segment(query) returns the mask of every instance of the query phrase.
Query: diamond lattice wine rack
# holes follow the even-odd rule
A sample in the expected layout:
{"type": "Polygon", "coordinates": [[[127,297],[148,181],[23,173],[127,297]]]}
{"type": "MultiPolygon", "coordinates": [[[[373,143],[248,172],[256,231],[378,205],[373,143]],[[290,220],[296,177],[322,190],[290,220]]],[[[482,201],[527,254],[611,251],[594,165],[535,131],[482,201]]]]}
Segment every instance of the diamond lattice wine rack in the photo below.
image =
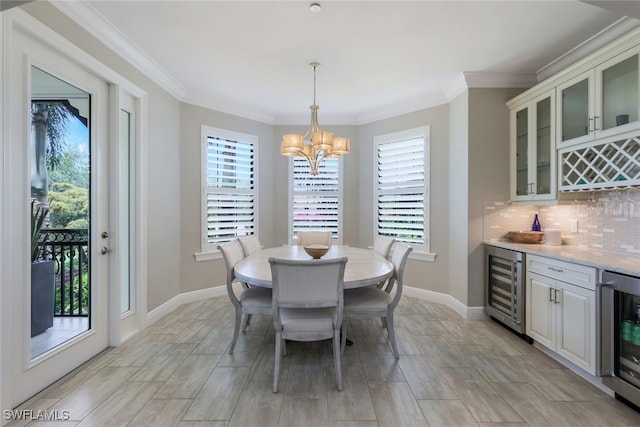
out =
{"type": "Polygon", "coordinates": [[[560,151],[561,173],[560,191],[572,191],[602,189],[635,186],[640,186],[640,135],[624,139],[596,144],[589,146],[560,151]]]}

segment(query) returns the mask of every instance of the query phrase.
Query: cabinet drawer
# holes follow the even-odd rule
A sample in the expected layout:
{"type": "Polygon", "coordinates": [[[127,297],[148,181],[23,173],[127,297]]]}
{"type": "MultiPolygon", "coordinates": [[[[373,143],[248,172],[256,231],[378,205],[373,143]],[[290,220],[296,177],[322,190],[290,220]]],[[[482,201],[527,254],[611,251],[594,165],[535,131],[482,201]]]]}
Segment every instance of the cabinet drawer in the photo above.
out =
{"type": "Polygon", "coordinates": [[[532,272],[561,281],[569,283],[591,290],[595,291],[596,285],[596,270],[595,268],[544,257],[533,255],[527,255],[526,261],[527,265],[527,272],[532,272]]]}

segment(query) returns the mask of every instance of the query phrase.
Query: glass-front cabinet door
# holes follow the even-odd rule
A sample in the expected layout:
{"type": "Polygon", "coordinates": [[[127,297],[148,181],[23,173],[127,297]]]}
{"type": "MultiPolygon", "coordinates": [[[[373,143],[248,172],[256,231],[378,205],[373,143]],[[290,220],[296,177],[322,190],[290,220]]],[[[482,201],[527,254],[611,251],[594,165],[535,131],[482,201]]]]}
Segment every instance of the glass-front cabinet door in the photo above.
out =
{"type": "Polygon", "coordinates": [[[558,137],[559,145],[571,144],[575,144],[587,141],[593,138],[592,133],[594,112],[593,109],[593,89],[594,83],[593,72],[591,71],[572,79],[563,84],[558,87],[559,98],[558,137]]]}
{"type": "Polygon", "coordinates": [[[511,115],[512,131],[511,168],[512,172],[511,183],[511,199],[516,201],[535,200],[547,200],[555,198],[556,188],[555,175],[555,164],[556,160],[554,119],[555,115],[555,90],[551,90],[512,109],[511,115]]]}
{"type": "Polygon", "coordinates": [[[639,77],[639,66],[640,48],[635,48],[604,63],[596,68],[596,84],[598,90],[596,94],[596,105],[598,114],[596,131],[600,137],[605,137],[615,133],[625,132],[639,128],[638,114],[640,102],[639,77]]]}
{"type": "Polygon", "coordinates": [[[553,117],[552,109],[553,107],[553,94],[548,94],[535,101],[535,132],[536,140],[535,145],[536,163],[535,172],[536,176],[534,193],[539,196],[547,196],[555,193],[555,167],[552,171],[552,160],[555,165],[555,144],[552,137],[551,128],[553,117]]]}
{"type": "Polygon", "coordinates": [[[521,197],[527,197],[531,190],[529,175],[528,157],[529,145],[528,117],[529,113],[529,108],[525,107],[515,112],[515,159],[511,160],[515,162],[516,178],[516,196],[521,197]]]}
{"type": "Polygon", "coordinates": [[[558,86],[558,148],[564,147],[635,130],[640,128],[639,114],[640,98],[639,68],[640,60],[640,47],[635,47],[558,86]]]}

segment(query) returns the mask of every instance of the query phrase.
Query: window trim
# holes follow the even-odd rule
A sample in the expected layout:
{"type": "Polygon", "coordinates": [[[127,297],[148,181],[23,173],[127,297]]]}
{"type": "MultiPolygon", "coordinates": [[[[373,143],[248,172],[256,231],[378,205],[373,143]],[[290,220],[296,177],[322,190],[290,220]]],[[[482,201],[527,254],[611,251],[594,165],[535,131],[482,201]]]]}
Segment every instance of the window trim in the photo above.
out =
{"type": "Polygon", "coordinates": [[[197,262],[223,258],[218,249],[211,244],[207,243],[207,190],[208,186],[207,179],[207,138],[210,137],[250,143],[253,147],[254,174],[253,185],[254,209],[254,234],[258,236],[259,230],[259,217],[258,213],[259,201],[259,181],[258,177],[259,163],[259,140],[258,136],[239,132],[202,125],[200,142],[201,146],[200,201],[200,213],[201,221],[200,232],[201,252],[193,254],[197,262]]]}
{"type": "Polygon", "coordinates": [[[431,212],[430,208],[431,204],[430,179],[431,166],[430,161],[430,126],[426,125],[419,127],[376,136],[373,138],[373,162],[372,173],[373,195],[373,227],[372,234],[374,237],[378,235],[378,198],[379,194],[378,185],[378,146],[384,144],[400,140],[423,137],[424,139],[424,163],[425,167],[424,182],[424,214],[425,219],[423,225],[425,239],[425,243],[420,245],[410,244],[414,249],[410,255],[410,259],[415,259],[434,262],[437,254],[431,252],[431,212]]]}
{"type": "MultiPolygon", "coordinates": [[[[344,160],[342,156],[337,159],[338,163],[338,224],[337,239],[333,241],[333,244],[339,245],[343,245],[344,221],[344,160]]],[[[293,229],[294,222],[293,219],[293,180],[294,162],[293,157],[288,159],[288,226],[287,230],[288,236],[288,245],[297,245],[297,241],[294,234],[293,229]]]]}

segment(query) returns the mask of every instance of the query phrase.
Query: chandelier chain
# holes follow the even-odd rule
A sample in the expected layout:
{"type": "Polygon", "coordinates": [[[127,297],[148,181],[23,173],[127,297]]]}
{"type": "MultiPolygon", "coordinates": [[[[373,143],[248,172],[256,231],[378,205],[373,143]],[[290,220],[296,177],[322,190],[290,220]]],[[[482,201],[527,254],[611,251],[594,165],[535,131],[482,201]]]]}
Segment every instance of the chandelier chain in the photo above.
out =
{"type": "Polygon", "coordinates": [[[314,65],[313,68],[314,72],[313,83],[313,105],[316,105],[316,75],[317,65],[314,65]]]}

